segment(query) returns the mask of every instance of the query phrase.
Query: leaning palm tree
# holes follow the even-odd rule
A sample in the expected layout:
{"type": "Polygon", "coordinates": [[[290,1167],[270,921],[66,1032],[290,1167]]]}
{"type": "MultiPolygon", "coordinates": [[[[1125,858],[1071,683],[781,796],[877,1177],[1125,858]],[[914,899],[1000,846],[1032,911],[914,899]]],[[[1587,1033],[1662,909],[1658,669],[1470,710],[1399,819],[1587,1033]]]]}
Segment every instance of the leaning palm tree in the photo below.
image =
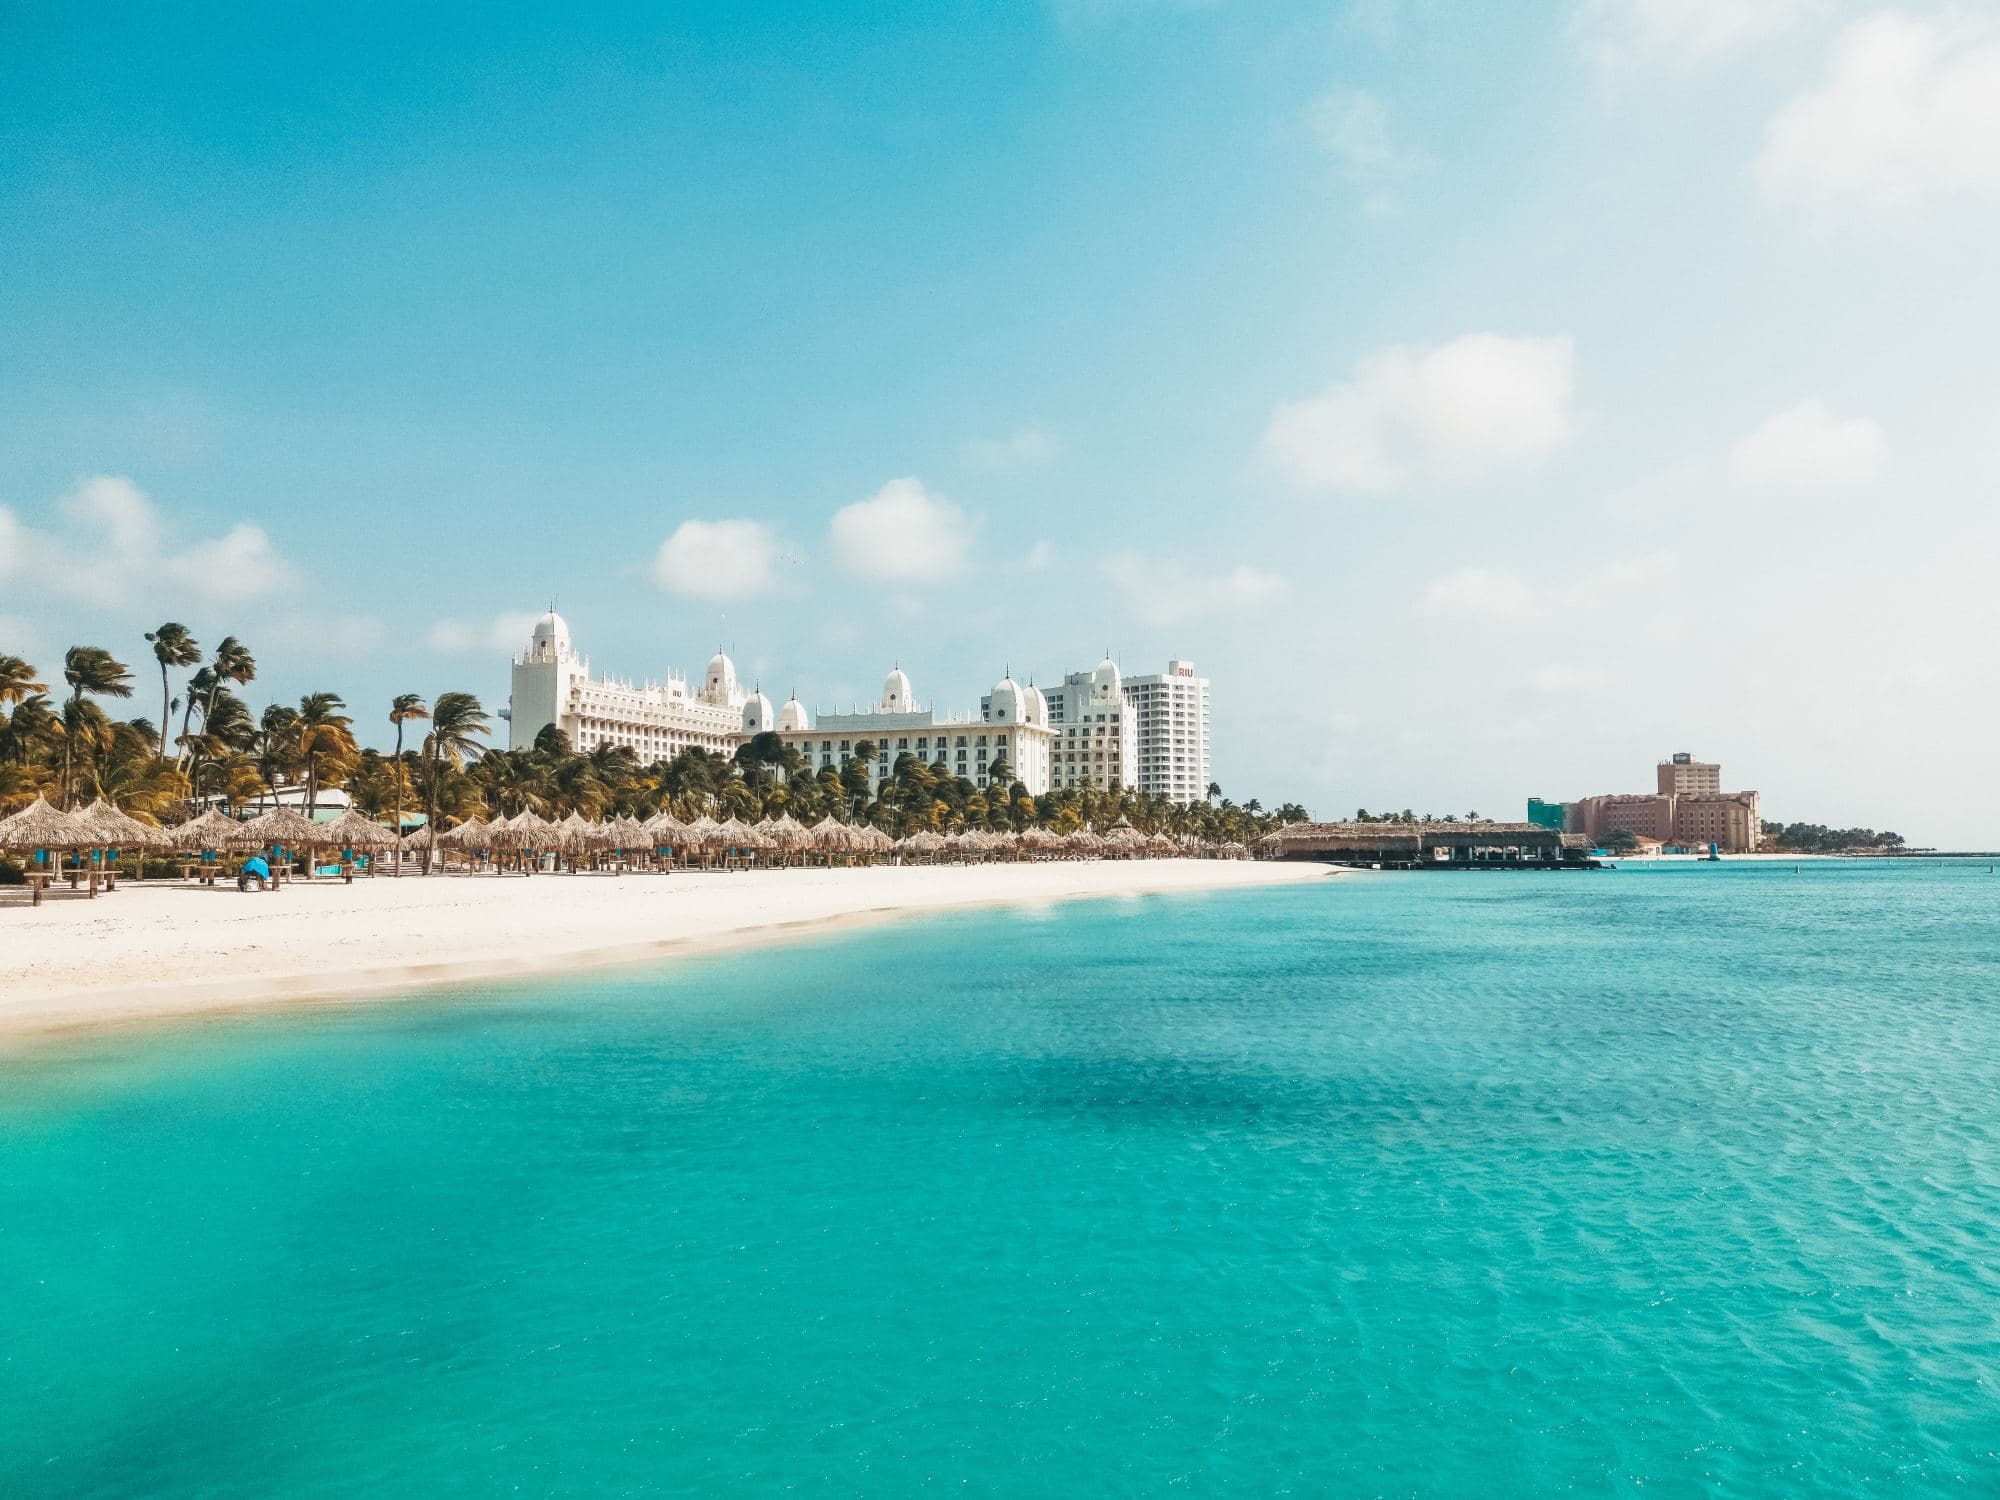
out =
{"type": "MultiPolygon", "coordinates": [[[[421,694],[403,693],[392,699],[389,718],[396,731],[396,741],[394,758],[395,784],[394,827],[400,837],[402,824],[404,779],[402,760],[405,722],[414,719],[429,719],[431,710],[421,694]]],[[[402,861],[399,855],[393,872],[400,877],[402,861]]]]}
{"type": "Polygon", "coordinates": [[[35,668],[18,656],[0,654],[0,705],[22,702],[30,697],[47,691],[48,684],[35,680],[35,668]]]}
{"type": "Polygon", "coordinates": [[[160,669],[163,708],[159,734],[159,757],[164,759],[167,752],[170,713],[173,707],[168,675],[170,667],[192,667],[201,661],[201,650],[191,633],[183,624],[168,622],[145,634],[145,638],[151,645],[160,669]]]}
{"type": "Polygon", "coordinates": [[[201,707],[205,721],[214,707],[217,694],[230,684],[241,686],[253,680],[256,674],[256,663],[250,651],[235,636],[227,636],[220,644],[211,663],[199,671],[190,683],[189,700],[183,726],[183,734],[187,729],[197,696],[201,696],[201,707]]]}
{"type": "MultiPolygon", "coordinates": [[[[80,715],[86,693],[109,697],[130,698],[132,691],[129,669],[100,647],[74,646],[65,655],[64,678],[72,690],[72,719],[80,715]]],[[[65,737],[63,788],[66,799],[70,795],[74,752],[73,739],[65,737]]]]}
{"type": "Polygon", "coordinates": [[[431,711],[431,729],[425,740],[425,753],[428,763],[426,825],[434,837],[425,847],[424,873],[429,874],[435,846],[434,839],[439,799],[441,766],[447,763],[456,770],[477,747],[474,741],[487,733],[489,718],[473,694],[457,691],[441,693],[431,711]]]}
{"type": "Polygon", "coordinates": [[[305,816],[310,819],[314,816],[324,757],[344,758],[355,753],[355,743],[351,731],[352,718],[338,711],[346,706],[336,693],[321,691],[303,696],[295,722],[298,735],[298,755],[304,768],[306,796],[305,816]]]}

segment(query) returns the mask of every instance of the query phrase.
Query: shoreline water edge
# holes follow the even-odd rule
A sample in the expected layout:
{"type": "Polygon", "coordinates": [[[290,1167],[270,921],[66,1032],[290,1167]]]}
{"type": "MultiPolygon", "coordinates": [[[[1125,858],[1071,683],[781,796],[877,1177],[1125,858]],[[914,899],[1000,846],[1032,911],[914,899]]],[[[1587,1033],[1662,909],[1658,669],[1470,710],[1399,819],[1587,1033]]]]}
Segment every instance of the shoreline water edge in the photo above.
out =
{"type": "Polygon", "coordinates": [[[453,984],[655,961],[665,957],[751,947],[900,917],[984,907],[1300,884],[1336,873],[1324,865],[1275,862],[1133,860],[966,866],[525,877],[460,876],[287,884],[280,894],[240,893],[232,887],[129,884],[89,904],[66,902],[4,914],[11,962],[0,978],[0,1047],[95,1028],[301,1003],[393,997],[453,984]]]}

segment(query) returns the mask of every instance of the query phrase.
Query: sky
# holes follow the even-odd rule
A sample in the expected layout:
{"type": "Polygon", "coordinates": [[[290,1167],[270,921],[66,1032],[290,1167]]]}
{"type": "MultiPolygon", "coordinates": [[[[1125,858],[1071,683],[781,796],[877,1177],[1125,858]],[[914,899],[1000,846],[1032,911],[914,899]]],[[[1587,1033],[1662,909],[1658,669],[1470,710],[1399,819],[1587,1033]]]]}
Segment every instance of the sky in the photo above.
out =
{"type": "Polygon", "coordinates": [[[555,601],[596,670],[637,679],[699,670],[719,643],[764,690],[829,710],[871,700],[893,662],[941,709],[969,710],[1004,671],[1046,682],[1112,652],[1129,674],[1185,657],[1212,679],[1215,777],[1234,798],[1520,817],[1524,799],[1650,789],[1656,760],[1687,749],[1763,795],[1765,817],[1896,829],[1918,845],[1998,847],[1995,557],[2000,557],[2000,5],[1774,0],[1598,0],[1474,7],[1433,0],[856,6],[118,7],[12,2],[0,16],[0,646],[54,672],[68,644],[105,645],[157,684],[141,632],[169,618],[257,652],[253,705],[332,688],[379,746],[391,694],[469,689],[497,710],[533,617],[555,601]]]}

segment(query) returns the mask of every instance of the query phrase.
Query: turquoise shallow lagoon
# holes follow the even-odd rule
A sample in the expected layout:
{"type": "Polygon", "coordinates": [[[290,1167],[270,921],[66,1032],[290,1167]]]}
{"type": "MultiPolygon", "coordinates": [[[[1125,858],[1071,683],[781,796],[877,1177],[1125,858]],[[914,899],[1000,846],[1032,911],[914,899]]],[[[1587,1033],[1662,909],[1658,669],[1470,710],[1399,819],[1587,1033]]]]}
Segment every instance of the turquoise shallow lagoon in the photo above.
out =
{"type": "Polygon", "coordinates": [[[957,916],[632,974],[132,1032],[0,1063],[0,1495],[993,1494],[1972,1496],[2000,1493],[2000,878],[1984,862],[1670,868],[1589,876],[1369,876],[1292,889],[957,916]]]}

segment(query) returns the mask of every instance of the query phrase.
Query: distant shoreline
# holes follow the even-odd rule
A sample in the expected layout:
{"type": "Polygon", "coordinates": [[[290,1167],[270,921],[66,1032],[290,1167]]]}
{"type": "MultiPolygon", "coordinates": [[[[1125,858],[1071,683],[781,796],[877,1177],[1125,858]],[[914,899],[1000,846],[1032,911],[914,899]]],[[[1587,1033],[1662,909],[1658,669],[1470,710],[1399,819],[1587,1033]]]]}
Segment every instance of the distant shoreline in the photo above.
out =
{"type": "Polygon", "coordinates": [[[1038,906],[1071,900],[1294,885],[1343,872],[1301,863],[1162,859],[671,874],[387,877],[291,883],[277,893],[240,893],[231,885],[207,888],[174,882],[122,883],[113,895],[0,910],[9,955],[0,975],[0,1046],[106,1026],[163,1021],[295,1004],[397,996],[457,984],[659,962],[671,956],[755,947],[898,917],[1003,905],[1038,906]]]}

